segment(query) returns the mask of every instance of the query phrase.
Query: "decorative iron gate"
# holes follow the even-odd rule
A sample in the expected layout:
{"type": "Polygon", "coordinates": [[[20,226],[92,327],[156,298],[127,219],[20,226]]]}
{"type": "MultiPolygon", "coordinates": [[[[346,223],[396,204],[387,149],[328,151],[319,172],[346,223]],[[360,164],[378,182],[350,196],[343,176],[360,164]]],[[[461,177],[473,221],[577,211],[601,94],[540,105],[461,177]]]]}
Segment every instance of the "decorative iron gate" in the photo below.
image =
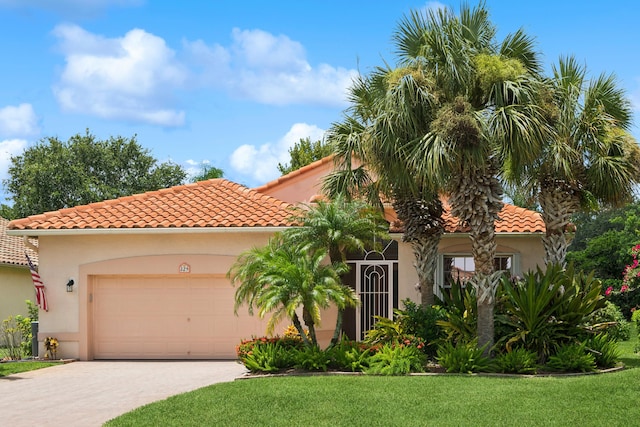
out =
{"type": "Polygon", "coordinates": [[[375,315],[392,319],[394,305],[396,298],[394,291],[397,286],[395,282],[397,274],[397,242],[393,240],[386,242],[381,252],[371,251],[362,254],[363,259],[347,261],[356,273],[354,287],[360,300],[360,305],[356,310],[355,316],[356,340],[362,340],[366,332],[374,326],[376,321],[375,315]]]}

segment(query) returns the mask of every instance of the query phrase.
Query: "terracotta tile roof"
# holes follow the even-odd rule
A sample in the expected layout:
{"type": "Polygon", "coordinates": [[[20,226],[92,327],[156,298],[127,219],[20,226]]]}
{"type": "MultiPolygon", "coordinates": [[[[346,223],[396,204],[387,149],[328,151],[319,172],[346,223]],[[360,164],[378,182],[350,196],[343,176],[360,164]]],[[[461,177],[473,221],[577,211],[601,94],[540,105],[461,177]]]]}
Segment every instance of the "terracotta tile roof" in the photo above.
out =
{"type": "Polygon", "coordinates": [[[332,154],[321,159],[311,163],[301,168],[291,172],[254,189],[255,190],[262,193],[267,191],[271,188],[278,185],[282,184],[283,182],[291,180],[301,175],[306,174],[312,170],[320,167],[327,163],[332,162],[334,155],[332,154]]]}
{"type": "MultiPolygon", "coordinates": [[[[6,233],[9,221],[3,218],[0,218],[0,265],[2,264],[22,266],[28,266],[25,256],[25,245],[22,236],[8,236],[6,233]]],[[[29,248],[26,248],[27,252],[36,266],[38,263],[38,254],[29,248]]],[[[37,246],[37,240],[33,239],[30,239],[31,243],[37,246]]]]}
{"type": "Polygon", "coordinates": [[[209,227],[274,227],[291,225],[288,219],[291,215],[289,209],[292,205],[224,179],[213,179],[207,181],[203,181],[76,207],[59,210],[12,221],[9,225],[9,229],[22,230],[100,229],[113,228],[186,228],[209,227]]]}
{"type": "MultiPolygon", "coordinates": [[[[541,233],[545,232],[545,227],[543,219],[539,213],[509,204],[504,204],[503,208],[500,213],[500,219],[496,221],[495,228],[496,233],[541,233]]],[[[462,227],[459,223],[459,219],[451,215],[449,206],[445,203],[444,208],[443,217],[446,233],[469,232],[468,227],[462,227]]],[[[399,233],[403,232],[403,225],[397,218],[394,211],[391,209],[386,212],[387,220],[390,221],[390,232],[395,233],[399,233]]]]}

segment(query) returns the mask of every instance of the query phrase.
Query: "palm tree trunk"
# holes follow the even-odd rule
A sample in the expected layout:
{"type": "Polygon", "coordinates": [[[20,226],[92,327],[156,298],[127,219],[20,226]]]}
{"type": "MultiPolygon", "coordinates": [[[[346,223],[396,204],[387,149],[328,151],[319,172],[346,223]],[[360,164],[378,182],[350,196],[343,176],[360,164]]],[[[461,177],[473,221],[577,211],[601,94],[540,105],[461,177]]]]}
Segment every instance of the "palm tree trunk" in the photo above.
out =
{"type": "Polygon", "coordinates": [[[414,266],[417,272],[421,294],[421,305],[429,306],[434,304],[434,280],[436,267],[438,245],[444,232],[444,227],[442,221],[442,203],[436,194],[431,200],[419,199],[399,194],[395,195],[393,203],[393,207],[404,226],[403,241],[411,243],[415,257],[414,266]]]}
{"type": "Polygon", "coordinates": [[[330,342],[329,347],[331,347],[335,346],[340,338],[342,331],[342,326],[343,320],[344,310],[339,308],[338,310],[336,324],[334,331],[334,333],[330,342]]]}
{"type": "Polygon", "coordinates": [[[579,200],[576,194],[567,184],[558,182],[543,183],[539,196],[539,202],[542,209],[542,217],[545,223],[546,232],[542,239],[545,252],[545,264],[549,265],[558,263],[564,267],[567,250],[570,243],[567,232],[571,222],[571,218],[574,213],[578,211],[580,204],[579,200]]]}
{"type": "Polygon", "coordinates": [[[309,312],[307,308],[303,306],[302,313],[303,311],[303,319],[309,331],[309,335],[310,339],[312,345],[316,347],[318,346],[316,334],[314,321],[312,316],[309,312]]]}
{"type": "Polygon", "coordinates": [[[303,329],[302,325],[298,316],[295,312],[292,317],[292,321],[301,338],[306,347],[311,347],[312,345],[303,329]]]}
{"type": "Polygon", "coordinates": [[[484,347],[484,354],[488,356],[494,341],[494,317],[495,293],[499,280],[495,280],[494,269],[494,261],[497,245],[495,239],[495,222],[499,217],[499,213],[502,208],[502,188],[496,176],[496,168],[492,166],[478,167],[469,166],[464,172],[454,179],[450,201],[452,215],[459,218],[462,224],[469,227],[472,246],[472,254],[475,266],[475,276],[471,283],[475,289],[477,298],[478,318],[478,347],[484,347]]]}

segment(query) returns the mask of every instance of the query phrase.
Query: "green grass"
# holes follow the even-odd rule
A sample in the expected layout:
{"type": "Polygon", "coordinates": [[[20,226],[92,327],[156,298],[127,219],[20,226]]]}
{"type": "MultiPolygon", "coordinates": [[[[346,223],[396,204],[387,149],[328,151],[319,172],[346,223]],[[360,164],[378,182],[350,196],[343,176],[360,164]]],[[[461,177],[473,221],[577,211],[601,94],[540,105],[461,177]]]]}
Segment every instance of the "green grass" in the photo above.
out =
{"type": "Polygon", "coordinates": [[[627,426],[636,423],[640,416],[637,398],[640,392],[640,357],[632,353],[636,341],[622,343],[623,360],[629,368],[623,371],[599,375],[558,377],[514,378],[459,375],[394,377],[346,376],[279,377],[244,380],[210,386],[142,407],[109,422],[106,426],[188,426],[192,425],[239,426],[394,426],[420,425],[439,426],[455,425],[528,426],[552,425],[609,426],[627,426]]]}
{"type": "Polygon", "coordinates": [[[0,377],[23,372],[44,368],[60,364],[55,362],[49,362],[29,361],[27,362],[10,362],[0,363],[0,377]]]}

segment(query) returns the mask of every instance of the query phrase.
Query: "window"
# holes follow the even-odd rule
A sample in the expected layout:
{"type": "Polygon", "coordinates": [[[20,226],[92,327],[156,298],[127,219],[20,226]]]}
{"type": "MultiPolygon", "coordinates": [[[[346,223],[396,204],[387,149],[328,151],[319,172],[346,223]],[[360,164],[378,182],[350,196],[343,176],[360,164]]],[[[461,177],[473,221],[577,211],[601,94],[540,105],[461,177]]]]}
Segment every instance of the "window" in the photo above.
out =
{"type": "MultiPolygon", "coordinates": [[[[441,257],[442,261],[440,272],[440,280],[435,281],[443,287],[447,288],[458,280],[463,286],[472,278],[475,273],[475,264],[472,256],[465,254],[460,255],[444,255],[441,257]]],[[[510,255],[499,255],[494,258],[494,266],[496,270],[505,270],[512,274],[515,272],[514,265],[516,254],[510,255]]]]}

